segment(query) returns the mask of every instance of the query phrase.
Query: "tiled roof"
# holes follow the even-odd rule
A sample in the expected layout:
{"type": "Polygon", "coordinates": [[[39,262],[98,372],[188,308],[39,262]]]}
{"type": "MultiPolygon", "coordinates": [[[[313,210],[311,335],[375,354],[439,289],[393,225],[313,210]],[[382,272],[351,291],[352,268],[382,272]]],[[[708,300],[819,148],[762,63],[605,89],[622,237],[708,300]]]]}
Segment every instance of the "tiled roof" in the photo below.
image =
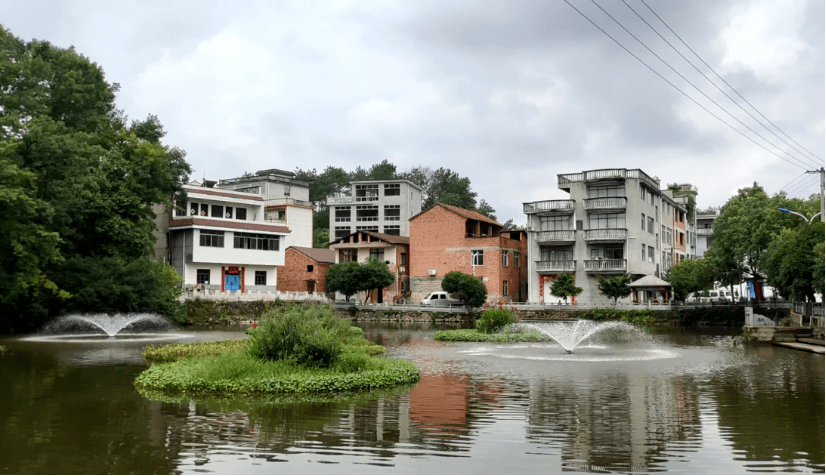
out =
{"type": "Polygon", "coordinates": [[[310,248],[304,247],[292,246],[287,249],[294,249],[298,252],[303,254],[313,260],[319,263],[335,263],[335,250],[331,250],[322,248],[310,248]]]}
{"type": "Polygon", "coordinates": [[[376,232],[360,230],[338,239],[332,243],[341,243],[343,239],[351,236],[357,233],[363,233],[377,238],[382,241],[392,244],[402,244],[409,245],[409,237],[403,236],[390,235],[376,232]]]}
{"type": "Polygon", "coordinates": [[[663,280],[652,275],[647,275],[631,283],[627,284],[628,287],[659,287],[657,288],[666,287],[671,288],[672,286],[670,283],[663,280]]]}
{"type": "Polygon", "coordinates": [[[263,198],[260,196],[249,194],[243,194],[235,192],[219,191],[218,190],[199,187],[186,186],[184,189],[185,191],[194,193],[227,197],[232,198],[236,198],[257,201],[263,201],[263,198]]]}
{"type": "Polygon", "coordinates": [[[415,218],[426,213],[430,210],[438,206],[440,206],[447,210],[452,212],[467,219],[471,219],[499,226],[503,225],[478,212],[465,209],[458,207],[437,202],[437,203],[425,210],[410,218],[410,222],[415,218]]]}
{"type": "Polygon", "coordinates": [[[286,226],[274,225],[269,225],[253,222],[244,222],[228,221],[199,218],[187,218],[185,219],[174,219],[170,224],[170,228],[189,226],[210,226],[224,228],[230,228],[244,230],[283,233],[291,233],[290,229],[286,226]]]}

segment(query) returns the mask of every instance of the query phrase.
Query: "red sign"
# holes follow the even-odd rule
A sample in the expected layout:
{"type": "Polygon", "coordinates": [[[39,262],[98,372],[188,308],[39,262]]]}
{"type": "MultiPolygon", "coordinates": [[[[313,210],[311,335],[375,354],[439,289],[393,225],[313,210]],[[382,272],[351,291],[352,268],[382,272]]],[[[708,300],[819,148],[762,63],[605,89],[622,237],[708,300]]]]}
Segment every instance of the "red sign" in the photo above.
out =
{"type": "Polygon", "coordinates": [[[229,266],[227,272],[227,274],[233,275],[237,275],[240,274],[240,270],[238,266],[229,266]]]}

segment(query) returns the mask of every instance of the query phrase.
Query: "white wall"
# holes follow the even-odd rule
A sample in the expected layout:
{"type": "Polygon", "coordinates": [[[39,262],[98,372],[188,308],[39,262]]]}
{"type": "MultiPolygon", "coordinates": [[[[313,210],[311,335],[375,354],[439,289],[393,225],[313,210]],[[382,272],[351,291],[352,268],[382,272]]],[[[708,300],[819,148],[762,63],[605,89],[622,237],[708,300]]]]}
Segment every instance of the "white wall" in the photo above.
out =
{"type": "Polygon", "coordinates": [[[288,246],[313,247],[313,210],[308,208],[294,207],[287,207],[286,211],[287,225],[291,231],[290,235],[286,239],[286,246],[283,247],[285,250],[288,246]]]}

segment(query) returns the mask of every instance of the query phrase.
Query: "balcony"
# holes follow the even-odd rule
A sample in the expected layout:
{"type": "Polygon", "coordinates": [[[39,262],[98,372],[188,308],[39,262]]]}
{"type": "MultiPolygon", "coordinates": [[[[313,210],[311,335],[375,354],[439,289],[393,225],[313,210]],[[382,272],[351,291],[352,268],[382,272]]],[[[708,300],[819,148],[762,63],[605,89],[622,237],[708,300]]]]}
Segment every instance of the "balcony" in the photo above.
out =
{"type": "Polygon", "coordinates": [[[593,182],[607,180],[614,180],[637,179],[648,184],[652,189],[659,190],[660,185],[659,180],[655,180],[639,169],[602,169],[571,174],[558,174],[558,185],[560,189],[570,192],[570,184],[581,182],[593,182]]]}
{"type": "Polygon", "coordinates": [[[547,260],[545,261],[536,261],[536,272],[574,272],[576,269],[576,260],[547,260]]]}
{"type": "Polygon", "coordinates": [[[574,212],[574,200],[546,200],[527,203],[523,203],[523,212],[526,214],[530,214],[537,213],[544,216],[554,215],[571,214],[574,212]]]}
{"type": "Polygon", "coordinates": [[[354,203],[354,198],[351,196],[329,196],[325,202],[332,205],[337,204],[349,204],[354,203]]]}
{"type": "Polygon", "coordinates": [[[539,231],[535,232],[535,241],[538,243],[568,243],[575,242],[575,230],[553,230],[549,231],[539,231]]]}
{"type": "Polygon", "coordinates": [[[712,228],[697,228],[696,232],[698,236],[712,236],[714,233],[714,229],[712,228]]]}
{"type": "Polygon", "coordinates": [[[584,209],[587,211],[620,211],[625,210],[627,203],[626,197],[605,197],[601,198],[584,199],[584,209]]]}
{"type": "Polygon", "coordinates": [[[585,230],[584,235],[584,239],[587,241],[625,241],[627,238],[627,229],[608,228],[606,229],[599,229],[585,230]]]}
{"type": "Polygon", "coordinates": [[[596,259],[592,260],[584,260],[584,266],[587,273],[619,273],[624,274],[627,269],[627,260],[623,259],[596,259]]]}

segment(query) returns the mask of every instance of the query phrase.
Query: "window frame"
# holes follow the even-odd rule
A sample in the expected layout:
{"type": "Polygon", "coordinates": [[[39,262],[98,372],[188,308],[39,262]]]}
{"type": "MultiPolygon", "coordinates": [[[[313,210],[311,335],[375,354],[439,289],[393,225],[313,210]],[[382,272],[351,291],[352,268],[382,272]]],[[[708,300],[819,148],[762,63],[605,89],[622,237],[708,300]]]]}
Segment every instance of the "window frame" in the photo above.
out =
{"type": "Polygon", "coordinates": [[[267,284],[267,271],[263,271],[257,270],[253,273],[255,273],[254,278],[255,285],[261,285],[266,286],[267,284]],[[262,276],[263,278],[263,282],[259,282],[261,281],[262,276]]]}
{"type": "Polygon", "coordinates": [[[484,266],[484,250],[471,250],[471,266],[484,266]]]}
{"type": "Polygon", "coordinates": [[[200,285],[202,284],[209,285],[211,280],[211,269],[196,269],[196,284],[200,285]]]}

